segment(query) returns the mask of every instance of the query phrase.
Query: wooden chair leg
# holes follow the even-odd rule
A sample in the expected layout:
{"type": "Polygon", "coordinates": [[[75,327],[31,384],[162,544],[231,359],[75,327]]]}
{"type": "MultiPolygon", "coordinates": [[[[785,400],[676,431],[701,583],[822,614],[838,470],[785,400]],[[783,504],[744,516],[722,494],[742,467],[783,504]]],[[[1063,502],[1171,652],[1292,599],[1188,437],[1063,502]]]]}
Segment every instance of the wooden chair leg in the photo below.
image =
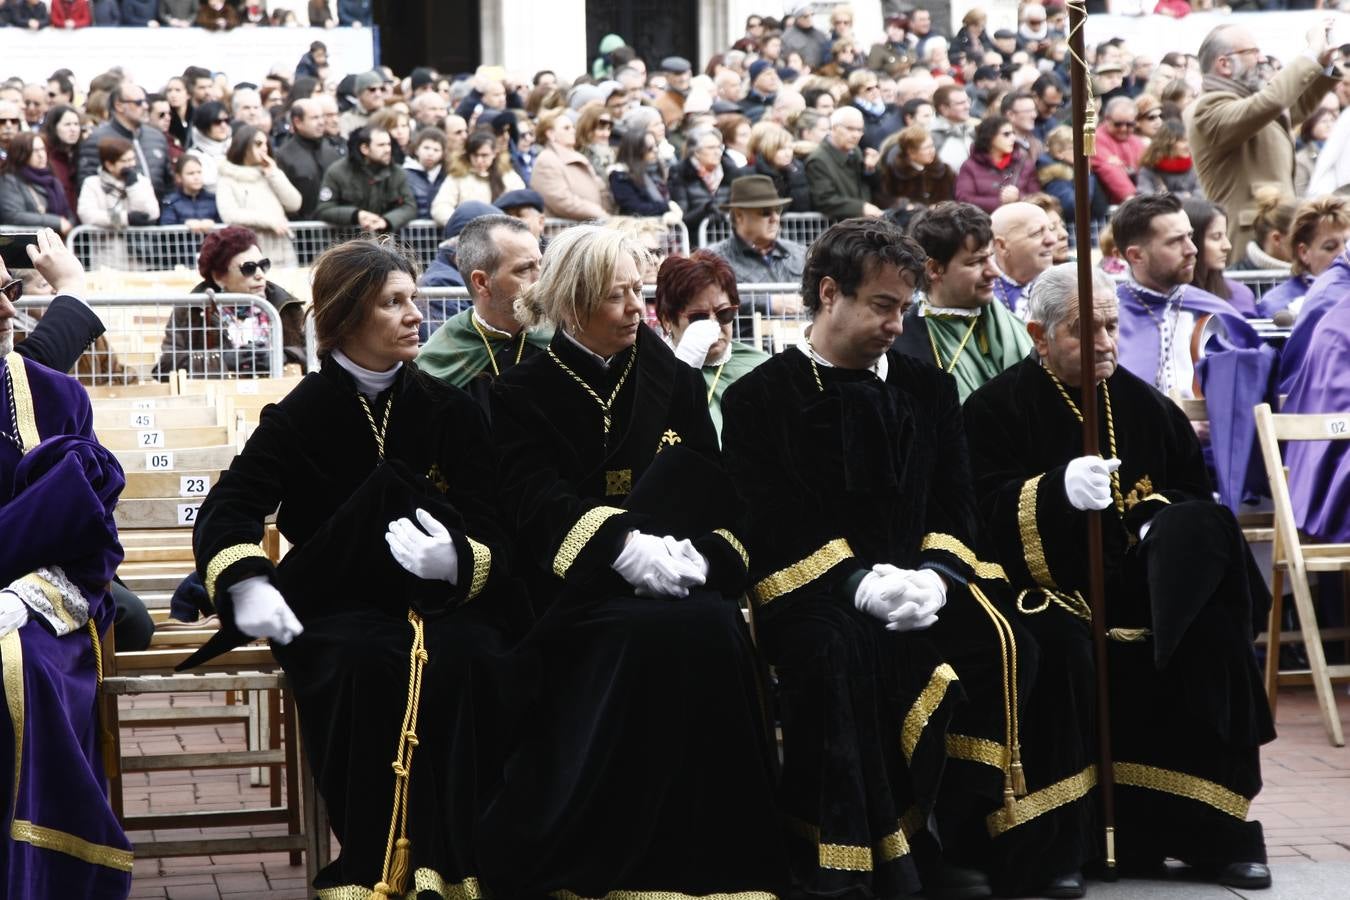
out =
{"type": "Polygon", "coordinates": [[[1272,571],[1272,600],[1269,617],[1267,655],[1265,665],[1265,679],[1269,705],[1273,721],[1276,714],[1279,682],[1280,640],[1282,629],[1283,607],[1283,570],[1277,566],[1272,571]]]}
{"type": "MultiPolygon", "coordinates": [[[[266,742],[269,750],[281,750],[280,709],[279,690],[265,691],[267,700],[266,713],[266,742]]],[[[281,774],[284,767],[283,764],[275,764],[265,768],[268,775],[269,799],[272,806],[279,806],[281,802],[282,786],[281,774]]]]}
{"type": "MultiPolygon", "coordinates": [[[[305,814],[301,807],[301,775],[299,762],[298,731],[293,707],[287,694],[284,700],[282,725],[284,732],[286,802],[288,813],[288,835],[309,834],[305,830],[305,814]]],[[[297,866],[302,863],[302,851],[291,851],[290,856],[290,865],[297,866]]],[[[314,839],[310,836],[310,844],[314,844],[314,839]]],[[[273,791],[278,791],[274,783],[273,791]]]]}
{"type": "Polygon", "coordinates": [[[1312,681],[1327,733],[1333,745],[1339,747],[1345,744],[1334,693],[1329,676],[1306,571],[1300,567],[1290,573],[1296,607],[1300,622],[1300,629],[1304,640],[1312,681]]]}

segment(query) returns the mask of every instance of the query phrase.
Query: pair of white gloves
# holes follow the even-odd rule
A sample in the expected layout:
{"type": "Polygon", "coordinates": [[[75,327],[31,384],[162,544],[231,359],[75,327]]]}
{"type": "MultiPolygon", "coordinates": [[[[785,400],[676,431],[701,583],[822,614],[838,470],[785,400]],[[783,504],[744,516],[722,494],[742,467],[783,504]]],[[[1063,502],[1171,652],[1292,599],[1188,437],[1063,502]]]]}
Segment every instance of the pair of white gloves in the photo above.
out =
{"type": "Polygon", "coordinates": [[[884,622],[887,630],[898,632],[915,631],[928,628],[937,622],[939,611],[946,603],[946,584],[937,573],[929,569],[907,570],[888,564],[877,564],[863,578],[855,591],[854,602],[857,609],[884,622]]]}
{"type": "MultiPolygon", "coordinates": [[[[406,517],[390,522],[385,537],[393,557],[405,570],[425,580],[443,580],[455,585],[458,578],[458,560],[456,548],[448,530],[428,512],[419,508],[414,512],[422,530],[406,517]]],[[[303,627],[288,606],[280,593],[265,576],[253,576],[230,586],[237,628],[252,638],[266,638],[283,645],[288,644],[303,631],[303,627]]]]}
{"type": "Polygon", "coordinates": [[[674,350],[676,358],[694,368],[701,369],[704,365],[708,354],[711,349],[723,335],[722,326],[712,317],[689,323],[674,350]]]}
{"type": "Polygon", "coordinates": [[[612,568],[642,596],[682,598],[687,596],[690,588],[705,584],[709,569],[707,559],[694,548],[690,540],[677,540],[670,536],[656,536],[633,530],[630,534],[621,552],[612,564],[612,568]]]}
{"type": "MultiPolygon", "coordinates": [[[[1066,495],[1071,505],[1080,510],[1104,510],[1113,503],[1110,476],[1120,467],[1121,461],[1115,458],[1105,459],[1098,456],[1083,456],[1073,460],[1067,465],[1064,478],[1066,495]]],[[[1142,541],[1151,527],[1151,520],[1140,525],[1138,538],[1142,541]]]]}

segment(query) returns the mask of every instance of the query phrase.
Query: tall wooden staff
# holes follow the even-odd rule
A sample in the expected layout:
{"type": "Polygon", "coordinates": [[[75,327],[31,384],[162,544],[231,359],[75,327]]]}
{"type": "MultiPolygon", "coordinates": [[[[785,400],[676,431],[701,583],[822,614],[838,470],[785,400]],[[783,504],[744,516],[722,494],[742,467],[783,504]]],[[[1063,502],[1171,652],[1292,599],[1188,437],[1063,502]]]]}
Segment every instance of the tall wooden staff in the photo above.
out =
{"type": "MultiPolygon", "coordinates": [[[[1099,454],[1097,393],[1095,389],[1094,316],[1089,193],[1089,157],[1095,154],[1095,135],[1097,116],[1085,61],[1083,26],[1086,20],[1085,0],[1068,0],[1072,119],[1073,123],[1075,218],[1080,329],[1083,443],[1085,456],[1099,454]]],[[[1105,880],[1116,879],[1114,787],[1113,759],[1111,750],[1110,701],[1104,591],[1102,525],[1100,512],[1088,511],[1089,592],[1096,663],[1099,752],[1098,776],[1101,794],[1105,846],[1105,880]]]]}

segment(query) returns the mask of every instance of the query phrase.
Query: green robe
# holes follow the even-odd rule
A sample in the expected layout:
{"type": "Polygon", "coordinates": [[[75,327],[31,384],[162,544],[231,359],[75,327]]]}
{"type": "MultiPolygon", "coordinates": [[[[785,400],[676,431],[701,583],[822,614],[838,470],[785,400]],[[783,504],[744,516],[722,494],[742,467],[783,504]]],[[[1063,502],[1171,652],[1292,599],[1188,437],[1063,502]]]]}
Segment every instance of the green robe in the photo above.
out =
{"type": "Polygon", "coordinates": [[[709,400],[709,411],[720,440],[723,421],[721,409],[722,396],[730,385],[760,364],[770,358],[768,354],[741,343],[731,342],[731,356],[721,365],[706,365],[701,370],[710,395],[709,400]]]}
{"type": "Polygon", "coordinates": [[[984,306],[972,333],[970,317],[948,314],[924,300],[921,307],[917,304],[906,314],[903,333],[896,346],[901,352],[934,364],[953,375],[956,381],[959,399],[963,403],[972,392],[997,375],[1024,359],[1032,349],[1033,345],[1024,323],[1000,303],[994,302],[984,306]],[[965,343],[952,367],[952,361],[964,339],[965,343]]]}
{"type": "Polygon", "coordinates": [[[517,361],[517,353],[523,349],[523,356],[546,349],[552,336],[551,330],[544,329],[532,330],[525,333],[525,347],[521,348],[516,337],[509,339],[487,328],[483,329],[482,335],[474,328],[471,310],[465,310],[452,317],[433,333],[421,350],[416,361],[420,369],[456,387],[464,388],[475,378],[484,372],[493,373],[483,334],[491,345],[499,370],[504,370],[517,361]]]}

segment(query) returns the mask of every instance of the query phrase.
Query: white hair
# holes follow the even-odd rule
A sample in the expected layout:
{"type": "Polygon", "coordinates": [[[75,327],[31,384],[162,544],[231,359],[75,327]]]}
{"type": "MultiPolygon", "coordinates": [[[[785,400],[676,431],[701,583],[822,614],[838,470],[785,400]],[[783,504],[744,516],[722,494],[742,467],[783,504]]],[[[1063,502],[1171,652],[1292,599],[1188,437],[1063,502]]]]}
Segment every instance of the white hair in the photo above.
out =
{"type": "MultiPolygon", "coordinates": [[[[1067,319],[1075,308],[1078,300],[1078,282],[1077,263],[1071,262],[1053,266],[1036,278],[1031,286],[1028,297],[1027,321],[1040,323],[1047,333],[1051,333],[1059,323],[1067,319]]],[[[1095,265],[1092,269],[1092,283],[1094,291],[1115,295],[1115,286],[1109,275],[1095,265]]]]}

